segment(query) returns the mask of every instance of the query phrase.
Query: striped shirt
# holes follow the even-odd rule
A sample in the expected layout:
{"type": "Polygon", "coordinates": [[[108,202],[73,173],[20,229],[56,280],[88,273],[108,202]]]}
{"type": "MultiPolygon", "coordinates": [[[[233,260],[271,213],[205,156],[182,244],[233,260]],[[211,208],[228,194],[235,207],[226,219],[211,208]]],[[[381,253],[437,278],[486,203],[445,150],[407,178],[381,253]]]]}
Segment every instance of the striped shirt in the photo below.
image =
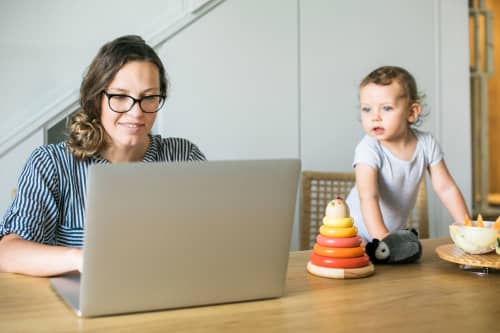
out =
{"type": "MultiPolygon", "coordinates": [[[[74,247],[82,247],[83,243],[87,170],[90,164],[109,164],[107,160],[98,155],[82,161],[75,158],[67,149],[65,141],[61,143],[41,146],[34,150],[20,174],[16,196],[4,216],[0,224],[0,237],[11,233],[15,233],[24,239],[46,244],[74,247]]],[[[197,146],[185,139],[179,138],[162,138],[158,135],[150,137],[150,143],[143,162],[156,162],[193,161],[206,160],[204,155],[197,146]]]]}

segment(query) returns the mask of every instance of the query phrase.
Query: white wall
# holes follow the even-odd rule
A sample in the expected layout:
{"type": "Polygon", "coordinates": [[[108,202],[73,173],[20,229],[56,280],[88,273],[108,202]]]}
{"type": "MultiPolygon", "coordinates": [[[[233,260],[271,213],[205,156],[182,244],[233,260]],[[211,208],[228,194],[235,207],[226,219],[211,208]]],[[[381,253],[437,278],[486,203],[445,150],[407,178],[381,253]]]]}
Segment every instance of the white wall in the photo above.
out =
{"type": "Polygon", "coordinates": [[[58,98],[78,89],[85,70],[101,45],[118,36],[128,34],[140,34],[148,38],[185,10],[185,0],[154,0],[132,1],[113,0],[102,1],[96,0],[77,0],[73,1],[57,0],[40,1],[36,0],[5,0],[0,2],[0,71],[2,75],[0,81],[0,91],[2,95],[2,101],[0,129],[0,140],[14,128],[18,127],[20,120],[29,119],[49,106],[58,98]]]}
{"type": "MultiPolygon", "coordinates": [[[[304,169],[321,170],[353,171],[351,164],[355,146],[363,134],[359,119],[358,86],[361,80],[374,69],[383,65],[397,65],[407,68],[415,77],[420,89],[426,94],[428,104],[434,105],[436,84],[434,78],[435,66],[434,39],[434,0],[395,0],[373,1],[355,0],[347,1],[318,0],[301,2],[301,119],[302,155],[304,169]]],[[[426,127],[433,124],[432,116],[426,122],[426,127]]]]}
{"type": "MultiPolygon", "coordinates": [[[[436,49],[436,97],[434,127],[445,153],[445,159],[448,167],[464,196],[470,212],[472,208],[472,170],[470,96],[469,63],[469,38],[463,37],[469,35],[468,26],[468,13],[467,0],[440,0],[435,2],[439,18],[436,23],[437,34],[435,39],[436,49]]],[[[451,217],[432,192],[429,198],[431,236],[444,236],[449,234],[448,225],[453,222],[451,217]]]]}
{"type": "MultiPolygon", "coordinates": [[[[434,132],[443,145],[449,167],[470,203],[471,177],[470,160],[469,93],[468,87],[467,2],[463,0],[405,0],[347,1],[339,0],[293,1],[269,0],[264,3],[240,0],[226,0],[221,5],[168,41],[160,51],[172,84],[170,98],[159,116],[157,129],[163,134],[187,137],[197,143],[210,159],[302,157],[304,169],[332,170],[341,171],[349,170],[354,147],[362,134],[357,117],[357,85],[363,76],[377,66],[390,63],[407,67],[415,76],[430,105],[430,114],[423,127],[434,132]],[[457,145],[464,148],[459,152],[454,152],[457,145]]],[[[50,36],[60,34],[61,17],[65,16],[60,5],[54,15],[45,10],[46,32],[37,36],[45,43],[34,42],[27,37],[37,28],[29,23],[21,32],[22,43],[16,46],[18,38],[12,37],[8,45],[17,48],[8,59],[0,53],[0,66],[5,66],[5,60],[15,62],[15,54],[22,53],[22,58],[42,51],[40,59],[33,59],[32,75],[21,80],[34,84],[47,94],[39,93],[32,87],[27,88],[38,102],[50,94],[51,86],[59,84],[54,91],[69,87],[77,89],[83,68],[102,42],[125,32],[141,33],[153,24],[142,20],[113,20],[99,12],[95,20],[99,28],[89,27],[77,15],[81,10],[89,17],[98,2],[79,3],[78,11],[70,6],[75,21],[67,35],[84,36],[76,40],[85,42],[60,43],[58,47],[66,55],[56,61],[63,62],[68,57],[79,57],[77,65],[69,62],[59,66],[43,64],[50,61],[50,36]],[[37,52],[28,52],[31,41],[37,52]],[[47,83],[46,75],[54,78],[47,83]]],[[[433,236],[447,235],[446,226],[450,220],[441,205],[430,200],[431,232],[433,236]]],[[[11,127],[37,108],[23,108],[6,116],[11,127]]],[[[13,96],[17,95],[10,82],[19,82],[11,69],[0,84],[13,96]]],[[[11,1],[8,10],[21,17],[23,12],[11,1]]],[[[26,1],[19,2],[27,11],[34,2],[26,1]]],[[[122,14],[131,16],[140,10],[136,7],[122,14]]],[[[298,246],[296,221],[293,248],[298,246]]],[[[105,8],[109,11],[115,2],[107,2],[105,8]]],[[[6,160],[1,159],[2,177],[6,160]]],[[[16,103],[7,101],[10,111],[16,103]]]]}
{"type": "Polygon", "coordinates": [[[167,135],[188,137],[198,143],[209,159],[286,158],[299,157],[298,104],[297,70],[298,66],[297,39],[297,10],[296,1],[267,0],[264,5],[251,1],[226,1],[214,11],[166,43],[161,53],[171,79],[172,89],[166,107],[159,116],[159,131],[167,135]]]}

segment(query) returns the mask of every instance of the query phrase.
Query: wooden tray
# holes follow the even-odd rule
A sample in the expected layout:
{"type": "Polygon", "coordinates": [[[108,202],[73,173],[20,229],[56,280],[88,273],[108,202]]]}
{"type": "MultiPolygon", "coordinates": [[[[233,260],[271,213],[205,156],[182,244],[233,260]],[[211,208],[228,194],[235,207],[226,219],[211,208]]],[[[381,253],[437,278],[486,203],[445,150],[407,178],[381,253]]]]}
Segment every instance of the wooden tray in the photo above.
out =
{"type": "Polygon", "coordinates": [[[455,244],[447,244],[436,247],[436,251],[437,255],[442,259],[451,262],[464,265],[480,267],[485,267],[497,269],[500,269],[500,255],[497,255],[495,251],[486,254],[476,255],[468,254],[454,245],[455,244]]]}

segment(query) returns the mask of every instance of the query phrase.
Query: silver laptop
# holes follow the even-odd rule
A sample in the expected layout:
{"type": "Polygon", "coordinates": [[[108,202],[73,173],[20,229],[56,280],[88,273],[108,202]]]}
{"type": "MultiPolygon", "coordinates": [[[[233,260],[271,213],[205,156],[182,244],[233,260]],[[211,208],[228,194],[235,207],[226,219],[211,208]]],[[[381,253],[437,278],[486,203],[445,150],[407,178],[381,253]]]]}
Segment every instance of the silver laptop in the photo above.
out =
{"type": "Polygon", "coordinates": [[[90,166],[88,175],[83,270],[82,274],[71,274],[51,279],[52,288],[81,316],[96,316],[195,306],[280,297],[284,292],[289,250],[300,170],[300,161],[295,159],[285,160],[262,160],[161,163],[137,163],[90,166]]]}

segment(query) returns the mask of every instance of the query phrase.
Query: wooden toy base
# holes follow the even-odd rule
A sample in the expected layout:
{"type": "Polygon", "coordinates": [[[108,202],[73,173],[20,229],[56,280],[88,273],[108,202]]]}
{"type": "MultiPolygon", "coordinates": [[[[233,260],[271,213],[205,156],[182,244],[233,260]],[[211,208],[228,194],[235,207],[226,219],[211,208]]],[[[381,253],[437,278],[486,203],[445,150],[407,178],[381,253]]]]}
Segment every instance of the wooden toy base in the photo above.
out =
{"type": "Polygon", "coordinates": [[[356,268],[331,268],[318,266],[313,264],[309,261],[307,265],[307,269],[309,273],[319,276],[328,278],[345,279],[361,278],[369,276],[373,274],[375,270],[374,265],[371,263],[367,266],[356,268]]]}

